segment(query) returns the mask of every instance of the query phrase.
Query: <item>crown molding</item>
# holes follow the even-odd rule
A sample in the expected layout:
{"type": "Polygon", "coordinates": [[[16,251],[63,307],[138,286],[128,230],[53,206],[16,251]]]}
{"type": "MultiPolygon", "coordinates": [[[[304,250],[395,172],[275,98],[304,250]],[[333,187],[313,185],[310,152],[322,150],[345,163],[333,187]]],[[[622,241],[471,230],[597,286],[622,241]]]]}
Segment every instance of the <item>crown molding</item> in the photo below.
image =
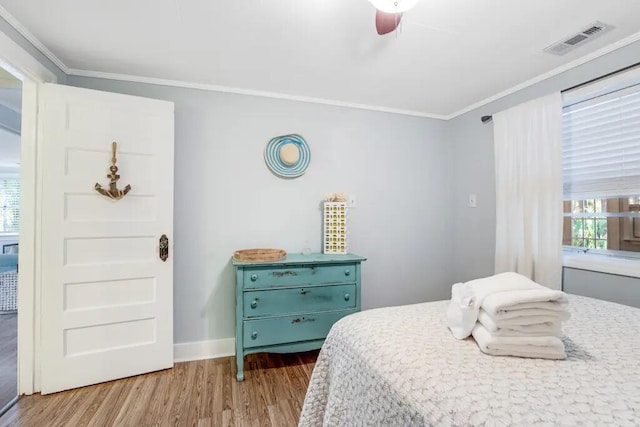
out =
{"type": "Polygon", "coordinates": [[[25,27],[11,14],[7,11],[4,7],[0,6],[0,16],[5,20],[21,35],[26,39],[37,49],[66,74],[68,74],[69,68],[34,35],[25,27]]]}
{"type": "Polygon", "coordinates": [[[319,104],[396,114],[427,118],[445,120],[446,116],[415,111],[364,104],[321,98],[250,89],[192,82],[130,75],[73,69],[69,69],[67,75],[74,76],[96,78],[167,86],[218,92],[253,96],[308,103],[319,104]]]}
{"type": "Polygon", "coordinates": [[[593,52],[552,70],[548,72],[544,73],[490,97],[470,105],[450,115],[444,117],[446,121],[462,115],[502,98],[555,76],[570,70],[600,57],[631,44],[640,40],[640,31],[616,42],[606,46],[593,52]]]}

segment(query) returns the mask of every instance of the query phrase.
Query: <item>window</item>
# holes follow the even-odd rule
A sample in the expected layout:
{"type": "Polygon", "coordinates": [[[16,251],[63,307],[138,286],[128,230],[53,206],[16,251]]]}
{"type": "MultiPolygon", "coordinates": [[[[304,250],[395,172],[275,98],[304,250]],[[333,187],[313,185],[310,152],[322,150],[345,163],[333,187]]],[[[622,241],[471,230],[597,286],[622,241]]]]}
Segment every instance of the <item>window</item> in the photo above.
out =
{"type": "Polygon", "coordinates": [[[564,208],[563,245],[591,252],[607,251],[612,254],[629,255],[634,252],[640,252],[640,67],[592,84],[565,95],[565,106],[563,110],[563,154],[564,208]]]}
{"type": "Polygon", "coordinates": [[[563,245],[579,248],[585,251],[596,250],[612,250],[634,252],[640,252],[640,197],[622,197],[621,198],[593,199],[564,201],[564,210],[563,245]]]}
{"type": "Polygon", "coordinates": [[[20,220],[20,184],[18,179],[0,178],[0,233],[18,233],[20,220]]]}

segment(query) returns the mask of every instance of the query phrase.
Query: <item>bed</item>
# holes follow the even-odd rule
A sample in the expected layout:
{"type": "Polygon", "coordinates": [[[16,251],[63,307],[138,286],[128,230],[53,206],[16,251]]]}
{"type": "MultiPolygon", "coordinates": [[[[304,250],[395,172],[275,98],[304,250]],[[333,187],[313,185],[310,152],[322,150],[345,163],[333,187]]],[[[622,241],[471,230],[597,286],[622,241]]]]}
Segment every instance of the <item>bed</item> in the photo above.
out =
{"type": "Polygon", "coordinates": [[[0,314],[12,313],[17,310],[17,292],[18,272],[18,254],[0,254],[0,314]]]}
{"type": "Polygon", "coordinates": [[[318,357],[307,392],[300,420],[300,426],[343,425],[407,426],[528,425],[623,425],[636,426],[640,424],[640,309],[583,297],[569,295],[572,318],[563,327],[568,359],[560,361],[489,356],[481,353],[472,338],[456,341],[447,329],[444,316],[448,301],[442,301],[364,311],[344,318],[333,326],[318,357]]]}

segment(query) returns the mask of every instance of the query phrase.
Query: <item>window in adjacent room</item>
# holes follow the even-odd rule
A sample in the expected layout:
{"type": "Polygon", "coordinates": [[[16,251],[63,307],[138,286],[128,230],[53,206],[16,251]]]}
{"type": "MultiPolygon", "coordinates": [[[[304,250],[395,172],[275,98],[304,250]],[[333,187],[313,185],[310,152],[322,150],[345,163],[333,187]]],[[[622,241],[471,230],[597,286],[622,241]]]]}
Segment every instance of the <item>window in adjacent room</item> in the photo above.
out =
{"type": "Polygon", "coordinates": [[[640,251],[640,68],[636,68],[599,81],[565,94],[565,106],[563,110],[563,153],[564,209],[563,245],[590,252],[628,256],[640,251]]]}
{"type": "Polygon", "coordinates": [[[16,233],[19,231],[20,213],[20,184],[18,179],[0,178],[0,233],[16,233]]]}

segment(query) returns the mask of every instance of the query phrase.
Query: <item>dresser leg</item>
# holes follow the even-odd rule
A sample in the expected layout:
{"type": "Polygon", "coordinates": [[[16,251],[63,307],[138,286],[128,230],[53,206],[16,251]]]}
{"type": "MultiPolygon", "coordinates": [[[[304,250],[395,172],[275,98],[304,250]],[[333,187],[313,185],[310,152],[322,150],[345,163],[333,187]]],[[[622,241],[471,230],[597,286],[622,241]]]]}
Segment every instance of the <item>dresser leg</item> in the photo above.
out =
{"type": "Polygon", "coordinates": [[[242,381],[244,380],[243,359],[242,353],[240,353],[236,355],[237,373],[237,381],[242,381]]]}

